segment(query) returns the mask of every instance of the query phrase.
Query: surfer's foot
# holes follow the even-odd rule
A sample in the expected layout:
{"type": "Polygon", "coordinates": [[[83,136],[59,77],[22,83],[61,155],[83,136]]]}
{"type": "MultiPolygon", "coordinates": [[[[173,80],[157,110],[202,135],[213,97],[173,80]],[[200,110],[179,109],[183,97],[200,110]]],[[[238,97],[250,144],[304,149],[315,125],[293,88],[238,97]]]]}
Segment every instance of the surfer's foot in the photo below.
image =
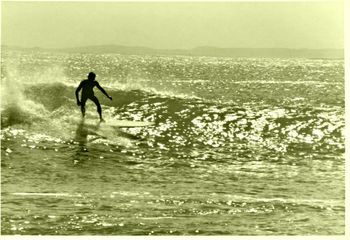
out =
{"type": "Polygon", "coordinates": [[[100,122],[104,122],[106,121],[102,118],[100,118],[100,122]]]}

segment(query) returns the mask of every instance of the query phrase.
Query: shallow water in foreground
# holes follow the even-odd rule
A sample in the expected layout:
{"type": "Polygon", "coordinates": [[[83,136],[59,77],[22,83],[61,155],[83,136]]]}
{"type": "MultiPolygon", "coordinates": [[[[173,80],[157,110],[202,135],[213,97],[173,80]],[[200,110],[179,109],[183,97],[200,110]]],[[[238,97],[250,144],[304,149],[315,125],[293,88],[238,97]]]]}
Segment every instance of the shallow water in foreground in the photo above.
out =
{"type": "Polygon", "coordinates": [[[9,52],[3,55],[1,123],[2,217],[1,233],[7,235],[17,234],[30,235],[217,235],[333,235],[344,234],[344,100],[343,60],[277,59],[240,59],[204,57],[167,57],[9,52]],[[90,71],[96,71],[99,82],[113,98],[112,103],[98,92],[106,120],[117,119],[155,121],[155,126],[141,128],[117,129],[104,124],[98,125],[94,104],[88,103],[87,118],[96,120],[96,125],[79,122],[80,113],[75,104],[74,91],[79,82],[90,71]]]}

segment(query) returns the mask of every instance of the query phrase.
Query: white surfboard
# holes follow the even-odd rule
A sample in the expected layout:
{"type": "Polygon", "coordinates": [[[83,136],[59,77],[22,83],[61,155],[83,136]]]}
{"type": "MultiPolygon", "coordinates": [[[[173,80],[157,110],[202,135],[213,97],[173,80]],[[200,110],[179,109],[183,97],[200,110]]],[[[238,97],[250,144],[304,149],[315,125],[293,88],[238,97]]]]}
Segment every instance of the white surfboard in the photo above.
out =
{"type": "Polygon", "coordinates": [[[105,121],[101,122],[99,120],[95,119],[75,119],[75,117],[73,121],[79,124],[83,124],[85,126],[92,127],[96,127],[94,128],[98,129],[101,127],[106,126],[122,128],[145,127],[150,126],[151,126],[155,124],[154,122],[142,121],[133,121],[125,120],[109,119],[105,119],[105,121]]]}
{"type": "Polygon", "coordinates": [[[102,122],[101,125],[106,125],[114,127],[124,128],[141,127],[151,126],[155,124],[154,122],[138,121],[119,120],[111,119],[106,119],[105,122],[102,122]]]}

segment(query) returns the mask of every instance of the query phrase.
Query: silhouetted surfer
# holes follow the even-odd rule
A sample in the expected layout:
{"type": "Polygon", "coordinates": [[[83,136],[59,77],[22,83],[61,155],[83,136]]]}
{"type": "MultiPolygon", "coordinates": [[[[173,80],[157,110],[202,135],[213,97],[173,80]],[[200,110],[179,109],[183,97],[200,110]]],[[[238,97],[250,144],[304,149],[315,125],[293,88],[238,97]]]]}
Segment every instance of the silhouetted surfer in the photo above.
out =
{"type": "Polygon", "coordinates": [[[99,90],[111,100],[112,100],[112,96],[111,98],[106,92],[99,84],[96,80],[95,82],[96,73],[90,72],[87,80],[83,80],[79,85],[75,92],[75,93],[77,100],[77,105],[81,107],[81,111],[84,118],[85,116],[85,106],[87,99],[89,99],[95,103],[97,107],[97,111],[99,114],[101,122],[102,120],[103,122],[102,113],[102,109],[98,99],[97,98],[94,94],[93,88],[96,86],[99,90]],[[82,89],[81,101],[79,101],[79,91],[82,89]]]}

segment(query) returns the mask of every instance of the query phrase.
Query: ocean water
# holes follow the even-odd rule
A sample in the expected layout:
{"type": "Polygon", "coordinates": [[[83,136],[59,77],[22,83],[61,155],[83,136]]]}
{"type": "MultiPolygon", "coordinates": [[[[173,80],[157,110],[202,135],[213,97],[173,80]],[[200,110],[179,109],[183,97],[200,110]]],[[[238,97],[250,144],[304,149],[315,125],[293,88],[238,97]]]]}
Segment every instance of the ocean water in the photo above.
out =
{"type": "Polygon", "coordinates": [[[114,54],[75,54],[7,51],[2,53],[1,100],[1,233],[7,235],[270,235],[344,235],[344,194],[344,60],[314,59],[284,59],[171,56],[126,56],[114,54]],[[97,123],[87,125],[79,120],[81,115],[74,96],[75,87],[93,70],[99,82],[113,98],[112,102],[95,89],[102,105],[105,121],[113,119],[156,122],[155,126],[123,129],[98,124],[98,115],[92,102],[87,103],[87,118],[97,123]]]}

